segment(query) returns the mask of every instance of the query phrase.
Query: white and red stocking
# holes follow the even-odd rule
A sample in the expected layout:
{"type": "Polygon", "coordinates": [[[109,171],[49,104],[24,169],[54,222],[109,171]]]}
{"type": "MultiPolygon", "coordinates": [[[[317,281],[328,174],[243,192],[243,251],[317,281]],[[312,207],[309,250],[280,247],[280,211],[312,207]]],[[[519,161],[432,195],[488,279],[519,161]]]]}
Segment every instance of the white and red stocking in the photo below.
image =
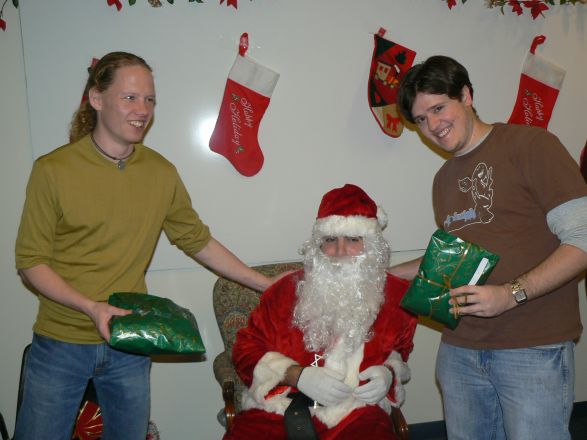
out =
{"type": "Polygon", "coordinates": [[[513,124],[532,125],[547,128],[566,72],[565,70],[535,53],[536,47],[545,41],[546,37],[541,35],[534,38],[531,48],[526,57],[521,74],[518,92],[514,108],[508,122],[513,124]]]}
{"type": "Polygon", "coordinates": [[[248,177],[257,174],[263,165],[264,157],[258,142],[258,131],[261,120],[270,102],[270,98],[278,80],[279,74],[257,63],[245,55],[248,48],[248,33],[243,33],[240,40],[239,53],[229,73],[218,118],[212,135],[209,142],[209,146],[211,150],[226,157],[232,164],[238,172],[248,177]]]}
{"type": "Polygon", "coordinates": [[[394,137],[399,137],[404,129],[396,103],[398,86],[401,79],[413,63],[416,54],[417,53],[398,44],[383,38],[386,30],[380,27],[378,33],[374,35],[374,48],[369,76],[368,97],[370,108],[382,130],[388,135],[394,137]]]}

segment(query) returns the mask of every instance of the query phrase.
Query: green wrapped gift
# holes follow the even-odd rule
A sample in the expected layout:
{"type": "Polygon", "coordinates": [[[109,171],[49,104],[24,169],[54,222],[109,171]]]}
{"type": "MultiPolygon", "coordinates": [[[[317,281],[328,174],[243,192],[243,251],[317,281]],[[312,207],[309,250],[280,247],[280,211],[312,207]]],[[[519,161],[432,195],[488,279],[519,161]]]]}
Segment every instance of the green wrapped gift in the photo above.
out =
{"type": "Polygon", "coordinates": [[[451,306],[448,302],[450,298],[449,290],[463,285],[483,284],[499,260],[499,257],[475,244],[465,241],[440,229],[432,235],[417,274],[401,302],[401,306],[414,313],[428,317],[449,327],[455,329],[459,321],[459,315],[448,312],[451,306]]]}
{"type": "Polygon", "coordinates": [[[143,293],[127,292],[116,292],[109,297],[108,303],[114,306],[133,311],[133,313],[125,316],[116,316],[111,319],[110,326],[111,334],[109,344],[117,349],[134,353],[147,355],[156,354],[204,354],[205,350],[198,328],[196,320],[192,313],[187,309],[179,306],[169,299],[143,293]]]}

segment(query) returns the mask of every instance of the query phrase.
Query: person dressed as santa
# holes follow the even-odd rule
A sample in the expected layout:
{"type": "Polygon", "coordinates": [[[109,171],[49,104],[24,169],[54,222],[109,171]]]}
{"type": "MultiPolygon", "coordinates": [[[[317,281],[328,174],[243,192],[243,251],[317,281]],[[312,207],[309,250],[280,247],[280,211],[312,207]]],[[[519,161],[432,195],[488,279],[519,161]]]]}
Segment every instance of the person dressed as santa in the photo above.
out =
{"type": "Polygon", "coordinates": [[[293,431],[312,430],[310,438],[331,439],[394,439],[390,415],[392,406],[400,407],[405,397],[403,385],[409,378],[410,372],[406,362],[412,347],[417,318],[398,306],[408,286],[408,282],[387,273],[391,249],[381,233],[386,224],[386,215],[362,189],[354,185],[348,184],[324,194],[311,237],[302,247],[305,269],[286,275],[263,293],[259,306],[252,312],[248,325],[239,331],[233,350],[233,359],[237,372],[247,387],[243,397],[243,410],[237,414],[231,430],[225,434],[225,439],[285,439],[293,431]]]}

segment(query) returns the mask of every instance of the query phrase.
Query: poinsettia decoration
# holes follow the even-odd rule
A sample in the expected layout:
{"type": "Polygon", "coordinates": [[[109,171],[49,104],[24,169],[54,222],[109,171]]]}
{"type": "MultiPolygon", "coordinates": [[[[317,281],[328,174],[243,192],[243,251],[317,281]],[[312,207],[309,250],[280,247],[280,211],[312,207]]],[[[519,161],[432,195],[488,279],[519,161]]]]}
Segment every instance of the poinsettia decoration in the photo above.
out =
{"type": "MultiPolygon", "coordinates": [[[[237,8],[237,0],[227,0],[227,2],[226,6],[234,6],[232,7],[237,8]]],[[[222,4],[224,1],[225,0],[220,0],[220,4],[222,4]]]]}
{"type": "MultiPolygon", "coordinates": [[[[4,0],[0,9],[0,29],[2,29],[2,31],[5,31],[7,26],[7,22],[2,18],[3,16],[4,8],[8,0],[4,0]]],[[[12,4],[13,4],[15,8],[18,8],[18,0],[12,0],[12,4]]]]}
{"type": "MultiPolygon", "coordinates": [[[[107,4],[110,6],[115,6],[119,12],[123,6],[121,0],[107,0],[107,4]]],[[[220,4],[222,4],[226,1],[226,6],[232,6],[237,10],[237,1],[239,0],[220,0],[220,4]]],[[[161,0],[147,0],[149,4],[153,7],[160,7],[164,4],[161,0]]],[[[128,0],[128,4],[131,6],[135,5],[136,0],[128,0]]],[[[204,3],[204,0],[187,0],[190,2],[204,3]]],[[[170,4],[174,4],[174,0],[165,0],[170,4]]]]}
{"type": "MultiPolygon", "coordinates": [[[[3,0],[2,5],[0,9],[0,29],[5,32],[7,27],[7,22],[3,18],[3,12],[8,0],[3,0]]],[[[118,11],[122,10],[123,6],[122,0],[106,0],[108,6],[114,6],[118,11]]],[[[237,9],[237,0],[220,0],[220,6],[226,1],[226,6],[230,7],[231,6],[237,9]]],[[[163,3],[161,0],[147,0],[152,7],[161,7],[163,3]]],[[[11,0],[11,1],[15,8],[18,8],[19,0],[11,0]]],[[[136,4],[136,0],[128,0],[129,7],[136,4]]],[[[204,3],[204,0],[188,0],[188,2],[204,3]]],[[[174,5],[174,0],[165,0],[170,4],[174,5]]]]}
{"type": "MultiPolygon", "coordinates": [[[[525,9],[529,10],[534,20],[540,15],[544,16],[543,12],[550,9],[549,4],[550,6],[561,5],[574,5],[578,3],[587,4],[587,0],[558,0],[558,2],[554,0],[486,0],[486,7],[490,8],[499,7],[503,15],[505,7],[511,7],[513,12],[517,14],[518,16],[523,14],[525,9]]],[[[457,4],[457,0],[441,0],[446,2],[450,10],[457,4]]],[[[461,0],[461,3],[465,4],[467,0],[461,0]]]]}

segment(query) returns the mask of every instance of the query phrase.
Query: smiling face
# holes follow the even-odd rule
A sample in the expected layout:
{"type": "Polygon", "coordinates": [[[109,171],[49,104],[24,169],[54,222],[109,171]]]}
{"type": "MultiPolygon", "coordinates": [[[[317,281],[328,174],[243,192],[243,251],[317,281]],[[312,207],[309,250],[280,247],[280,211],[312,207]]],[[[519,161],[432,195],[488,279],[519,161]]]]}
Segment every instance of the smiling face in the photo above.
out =
{"type": "Polygon", "coordinates": [[[116,72],[112,84],[104,91],[100,92],[94,88],[89,93],[90,103],[97,113],[97,124],[93,134],[96,140],[102,147],[114,152],[132,148],[133,144],[141,141],[154,114],[155,100],[155,90],[153,78],[151,72],[143,66],[137,65],[120,67],[116,72]]]}
{"type": "Polygon", "coordinates": [[[473,110],[472,99],[468,87],[463,88],[461,99],[451,99],[446,95],[432,94],[420,92],[416,94],[412,108],[412,113],[414,120],[423,136],[445,151],[458,155],[465,154],[474,147],[476,140],[474,135],[475,125],[479,122],[473,110]]]}

